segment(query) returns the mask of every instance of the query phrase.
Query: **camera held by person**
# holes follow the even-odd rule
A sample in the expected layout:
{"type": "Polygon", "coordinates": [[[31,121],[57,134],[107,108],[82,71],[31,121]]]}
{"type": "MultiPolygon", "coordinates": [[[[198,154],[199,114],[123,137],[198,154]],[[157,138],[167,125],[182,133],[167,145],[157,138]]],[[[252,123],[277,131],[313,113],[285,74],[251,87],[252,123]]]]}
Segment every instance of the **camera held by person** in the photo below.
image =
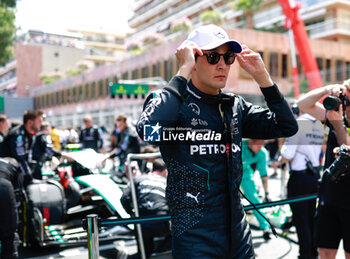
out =
{"type": "Polygon", "coordinates": [[[340,105],[343,105],[343,107],[350,105],[350,101],[345,94],[341,91],[339,97],[333,96],[329,96],[324,99],[323,104],[325,109],[328,110],[333,110],[338,111],[340,105]]]}
{"type": "Polygon", "coordinates": [[[338,158],[332,163],[330,167],[325,170],[325,173],[329,175],[332,181],[339,181],[340,177],[345,174],[348,173],[348,169],[350,164],[350,149],[348,146],[342,145],[341,146],[338,152],[338,158]]]}

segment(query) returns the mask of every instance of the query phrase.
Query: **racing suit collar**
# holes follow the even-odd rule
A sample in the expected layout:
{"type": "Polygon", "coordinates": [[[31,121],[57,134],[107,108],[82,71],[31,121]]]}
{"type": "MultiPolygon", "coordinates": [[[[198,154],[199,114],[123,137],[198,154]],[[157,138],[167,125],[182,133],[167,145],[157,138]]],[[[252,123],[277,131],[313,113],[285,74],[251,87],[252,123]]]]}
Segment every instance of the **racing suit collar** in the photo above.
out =
{"type": "Polygon", "coordinates": [[[220,90],[219,89],[219,94],[215,95],[209,95],[202,92],[197,88],[193,85],[192,81],[191,79],[188,83],[188,85],[187,92],[197,99],[203,101],[204,103],[215,104],[226,104],[233,105],[234,101],[234,96],[231,96],[224,93],[220,90]]]}

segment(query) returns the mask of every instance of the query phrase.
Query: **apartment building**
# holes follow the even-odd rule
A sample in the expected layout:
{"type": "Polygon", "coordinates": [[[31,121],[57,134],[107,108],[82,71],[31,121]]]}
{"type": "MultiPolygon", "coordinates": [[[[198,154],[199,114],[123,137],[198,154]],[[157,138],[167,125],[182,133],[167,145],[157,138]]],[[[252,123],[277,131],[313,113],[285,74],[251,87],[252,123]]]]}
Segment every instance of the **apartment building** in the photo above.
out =
{"type": "Polygon", "coordinates": [[[84,59],[84,51],[81,45],[79,36],[71,35],[60,35],[42,32],[43,31],[28,31],[28,33],[21,35],[17,40],[15,47],[15,58],[5,66],[0,68],[0,94],[23,97],[28,96],[32,87],[43,84],[42,77],[45,74],[49,75],[55,73],[59,76],[63,76],[68,68],[74,68],[78,62],[84,59]]]}
{"type": "Polygon", "coordinates": [[[71,28],[67,30],[74,33],[78,33],[82,35],[82,43],[85,47],[85,55],[84,59],[90,61],[94,62],[95,66],[97,66],[114,63],[114,62],[119,61],[125,57],[124,46],[124,42],[126,35],[127,31],[119,31],[117,30],[113,31],[102,28],[98,28],[86,27],[80,26],[82,27],[71,28]]]}
{"type": "MultiPolygon", "coordinates": [[[[183,17],[188,17],[191,21],[194,27],[203,24],[199,17],[204,11],[211,10],[219,12],[222,16],[222,26],[230,28],[245,28],[246,24],[245,13],[241,10],[235,10],[230,7],[230,0],[135,0],[133,7],[134,15],[129,21],[129,26],[135,29],[135,33],[126,39],[134,41],[140,40],[148,34],[156,32],[164,34],[167,39],[170,39],[176,35],[171,29],[171,23],[183,17]]],[[[300,13],[311,39],[324,39],[350,43],[350,0],[296,0],[301,6],[300,13]]],[[[265,0],[259,9],[253,15],[254,29],[275,31],[277,29],[282,30],[284,22],[284,16],[278,0],[265,0]]]]}
{"type": "Polygon", "coordinates": [[[17,82],[16,68],[17,62],[16,60],[12,60],[5,65],[5,66],[0,68],[0,93],[8,95],[12,95],[15,94],[16,90],[17,82]]]}
{"type": "MultiPolygon", "coordinates": [[[[76,126],[80,125],[85,114],[90,114],[94,119],[94,123],[108,127],[113,126],[113,118],[120,113],[126,113],[134,120],[140,117],[144,97],[156,87],[151,85],[145,95],[122,95],[113,99],[109,91],[110,84],[119,80],[132,80],[153,77],[161,77],[167,81],[177,72],[177,64],[174,53],[176,49],[185,38],[184,36],[176,40],[153,47],[138,55],[132,56],[113,64],[99,67],[92,71],[74,77],[36,88],[32,91],[35,101],[35,106],[45,111],[49,119],[59,126],[71,125],[76,126]]],[[[284,95],[293,97],[293,85],[289,41],[288,36],[283,34],[241,29],[228,29],[229,36],[248,45],[260,53],[270,74],[281,90],[284,95]]],[[[324,40],[309,40],[318,63],[325,83],[338,83],[350,77],[350,44],[332,42],[324,40]]],[[[237,64],[233,63],[225,91],[248,96],[252,100],[259,102],[262,98],[259,88],[253,80],[237,64]]],[[[299,63],[300,72],[302,70],[299,63]]]]}
{"type": "MultiPolygon", "coordinates": [[[[129,25],[134,28],[134,33],[126,37],[128,41],[140,42],[145,36],[156,32],[164,34],[164,41],[154,46],[150,45],[142,52],[129,56],[118,62],[98,67],[94,70],[84,74],[34,89],[31,94],[35,97],[35,107],[42,109],[47,113],[49,118],[58,126],[79,126],[84,114],[90,114],[94,119],[94,123],[111,127],[114,117],[120,113],[126,113],[134,120],[138,118],[141,112],[145,95],[122,95],[113,99],[109,91],[110,84],[122,80],[132,80],[153,77],[160,77],[167,81],[176,73],[177,65],[174,53],[176,49],[185,38],[187,33],[171,31],[171,25],[173,21],[188,17],[194,27],[201,24],[200,15],[204,10],[215,10],[225,14],[220,22],[227,30],[231,37],[249,46],[254,50],[260,53],[271,76],[286,96],[293,97],[293,85],[289,39],[287,34],[268,32],[278,30],[283,31],[284,16],[278,2],[274,0],[265,0],[260,9],[253,15],[254,27],[262,30],[251,30],[243,29],[246,22],[243,11],[230,9],[227,0],[216,0],[209,1],[201,0],[136,0],[133,7],[136,14],[130,19],[129,25]]],[[[334,83],[339,83],[350,77],[350,45],[348,41],[347,12],[349,6],[349,1],[341,0],[302,0],[301,14],[306,24],[311,37],[310,42],[312,49],[325,84],[334,83]]],[[[234,64],[230,71],[229,78],[225,91],[243,95],[253,102],[261,101],[261,94],[256,84],[238,65],[234,64]]],[[[301,88],[307,89],[306,79],[301,75],[300,80],[301,88]]],[[[299,73],[303,75],[303,70],[297,56],[299,73]]],[[[149,92],[156,86],[150,86],[149,92]]]]}

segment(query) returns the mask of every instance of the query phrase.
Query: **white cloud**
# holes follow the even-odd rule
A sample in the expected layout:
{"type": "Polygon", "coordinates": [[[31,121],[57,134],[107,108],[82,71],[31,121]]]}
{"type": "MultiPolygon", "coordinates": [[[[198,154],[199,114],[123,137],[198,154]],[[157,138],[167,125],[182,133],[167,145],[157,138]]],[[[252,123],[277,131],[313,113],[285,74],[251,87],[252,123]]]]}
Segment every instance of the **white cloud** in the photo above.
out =
{"type": "Polygon", "coordinates": [[[69,28],[80,26],[92,26],[96,28],[102,28],[111,29],[119,31],[124,31],[128,29],[127,19],[131,17],[132,13],[131,9],[129,7],[133,1],[117,0],[22,0],[17,2],[16,25],[20,28],[23,33],[31,29],[54,33],[64,33],[69,28]]]}

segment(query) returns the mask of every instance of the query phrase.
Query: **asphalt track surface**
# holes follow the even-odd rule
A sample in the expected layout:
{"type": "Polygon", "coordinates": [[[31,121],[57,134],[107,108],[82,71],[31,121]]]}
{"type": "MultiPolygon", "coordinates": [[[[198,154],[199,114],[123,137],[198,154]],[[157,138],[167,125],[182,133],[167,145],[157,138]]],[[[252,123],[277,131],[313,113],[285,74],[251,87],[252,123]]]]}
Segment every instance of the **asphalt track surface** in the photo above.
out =
{"type": "MultiPolygon", "coordinates": [[[[253,216],[248,213],[247,220],[251,223],[251,227],[253,238],[253,242],[256,254],[256,258],[267,259],[294,259],[298,258],[298,249],[297,238],[294,227],[292,227],[286,236],[282,235],[282,230],[279,228],[275,228],[278,234],[277,238],[271,234],[270,235],[271,239],[266,241],[263,237],[263,232],[257,228],[257,222],[254,216],[253,216]]],[[[49,259],[59,258],[80,259],[84,259],[88,258],[88,250],[86,246],[78,246],[74,247],[52,248],[22,249],[20,258],[33,259],[49,259]]],[[[137,252],[136,241],[120,241],[118,242],[104,244],[100,244],[100,258],[103,259],[117,258],[122,259],[126,258],[127,254],[132,254],[137,252]]],[[[285,197],[281,194],[281,174],[279,171],[278,177],[269,179],[269,190],[271,200],[278,200],[285,197]]],[[[343,248],[338,251],[336,259],[345,259],[343,248]]],[[[172,258],[169,254],[162,254],[151,258],[163,259],[172,258]]],[[[256,183],[262,191],[261,182],[257,172],[256,174],[256,183]]],[[[272,169],[269,167],[269,175],[272,175],[272,169]]],[[[283,208],[288,211],[288,206],[283,208]]],[[[246,205],[249,203],[243,203],[246,205]]]]}

